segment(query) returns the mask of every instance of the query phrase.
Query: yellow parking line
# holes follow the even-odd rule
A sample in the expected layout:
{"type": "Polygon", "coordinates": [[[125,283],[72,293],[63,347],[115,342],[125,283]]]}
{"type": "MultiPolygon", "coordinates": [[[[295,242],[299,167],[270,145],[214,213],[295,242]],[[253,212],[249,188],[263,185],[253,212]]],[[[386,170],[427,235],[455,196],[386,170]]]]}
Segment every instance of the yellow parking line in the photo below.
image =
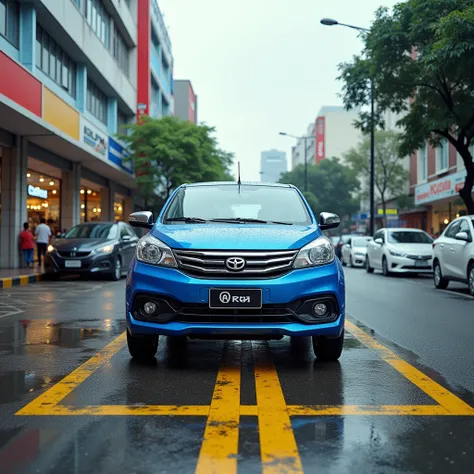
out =
{"type": "Polygon", "coordinates": [[[351,405],[329,406],[320,405],[316,406],[293,405],[288,407],[288,411],[291,416],[339,416],[360,415],[377,416],[381,415],[385,416],[390,415],[394,416],[411,415],[429,416],[442,415],[451,415],[446,409],[439,405],[382,405],[378,406],[366,405],[351,405]]]}
{"type": "Polygon", "coordinates": [[[290,473],[302,473],[303,471],[300,458],[289,415],[277,372],[273,361],[270,357],[268,351],[268,345],[253,343],[253,349],[255,368],[255,379],[261,456],[263,474],[290,473]]]}
{"type": "Polygon", "coordinates": [[[58,404],[92,374],[115,355],[119,351],[124,347],[126,339],[124,332],[100,351],[56,384],[16,413],[18,415],[34,415],[49,414],[53,408],[58,404]]]}
{"type": "Polygon", "coordinates": [[[195,473],[202,474],[223,473],[230,474],[237,473],[237,464],[240,412],[241,357],[241,344],[232,345],[226,344],[220,368],[218,373],[211,403],[202,445],[195,473]]]}
{"type": "Polygon", "coordinates": [[[474,409],[454,394],[408,363],[403,360],[392,351],[378,342],[351,322],[346,320],[346,326],[353,335],[368,347],[377,351],[380,357],[429,396],[440,404],[450,415],[474,415],[474,409]]]}

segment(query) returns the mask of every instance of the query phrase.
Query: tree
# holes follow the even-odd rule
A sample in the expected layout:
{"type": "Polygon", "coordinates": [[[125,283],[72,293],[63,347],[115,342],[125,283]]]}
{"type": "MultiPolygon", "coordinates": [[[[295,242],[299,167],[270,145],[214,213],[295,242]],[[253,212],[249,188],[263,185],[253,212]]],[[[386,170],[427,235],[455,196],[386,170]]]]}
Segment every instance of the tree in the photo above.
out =
{"type": "MultiPolygon", "coordinates": [[[[304,193],[314,213],[317,214],[324,211],[336,213],[343,218],[354,213],[358,209],[359,204],[353,197],[359,186],[359,183],[353,171],[349,168],[341,165],[336,158],[322,160],[318,165],[308,165],[308,192],[304,193]]],[[[304,180],[304,165],[298,165],[294,170],[281,174],[280,183],[292,184],[303,190],[304,180]]]]}
{"type": "Polygon", "coordinates": [[[216,140],[213,136],[214,128],[204,125],[198,125],[172,117],[156,119],[145,116],[139,123],[128,126],[130,133],[120,137],[127,144],[134,167],[139,191],[146,201],[165,201],[174,189],[185,182],[228,180],[232,180],[229,170],[233,159],[233,155],[224,151],[219,148],[216,140]]]}
{"type": "MultiPolygon", "coordinates": [[[[448,140],[455,148],[462,158],[467,174],[463,188],[459,193],[469,213],[474,215],[474,202],[472,196],[474,180],[474,164],[470,146],[474,140],[474,8],[473,0],[409,0],[396,5],[391,13],[387,8],[380,8],[370,31],[364,35],[364,49],[362,55],[354,57],[352,62],[340,65],[340,79],[344,81],[343,98],[346,109],[367,104],[370,100],[368,82],[373,80],[377,106],[376,121],[383,126],[383,112],[388,109],[398,113],[405,111],[404,117],[397,122],[403,131],[400,144],[400,155],[407,156],[421,148],[427,140],[432,146],[439,146],[442,139],[448,140]]],[[[362,112],[357,125],[367,132],[371,122],[369,112],[362,112]]]]}
{"type": "MultiPolygon", "coordinates": [[[[375,173],[374,182],[382,204],[384,217],[384,225],[385,227],[386,209],[386,202],[391,198],[397,197],[404,192],[404,188],[407,182],[409,175],[402,164],[402,159],[399,154],[399,135],[391,131],[377,131],[375,135],[375,173]]],[[[350,149],[345,158],[363,184],[364,197],[366,197],[370,182],[370,139],[366,138],[358,147],[350,149]]]]}

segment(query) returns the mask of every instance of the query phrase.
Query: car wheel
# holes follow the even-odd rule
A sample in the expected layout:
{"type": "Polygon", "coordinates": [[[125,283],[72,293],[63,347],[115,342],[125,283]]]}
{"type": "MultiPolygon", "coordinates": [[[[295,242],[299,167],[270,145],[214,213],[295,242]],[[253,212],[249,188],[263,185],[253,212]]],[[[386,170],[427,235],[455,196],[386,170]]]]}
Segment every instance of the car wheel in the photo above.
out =
{"type": "Polygon", "coordinates": [[[441,267],[438,261],[435,261],[433,272],[433,277],[434,285],[436,289],[443,289],[443,290],[447,288],[449,284],[449,280],[443,277],[441,267]]]}
{"type": "Polygon", "coordinates": [[[470,295],[474,297],[474,263],[471,263],[469,267],[468,274],[468,279],[470,295]]]}
{"type": "Polygon", "coordinates": [[[391,273],[388,268],[388,263],[386,258],[384,255],[382,262],[382,271],[384,276],[387,277],[391,275],[391,273]]]}
{"type": "Polygon", "coordinates": [[[375,269],[370,266],[369,258],[367,255],[365,262],[365,266],[367,273],[373,273],[375,269]]]}
{"type": "Polygon", "coordinates": [[[153,358],[157,351],[159,336],[150,336],[146,335],[142,336],[132,336],[127,330],[127,341],[128,347],[130,354],[133,358],[144,360],[153,358]]]}
{"type": "Polygon", "coordinates": [[[342,353],[344,341],[344,329],[340,336],[334,339],[323,338],[315,336],[312,337],[313,348],[315,355],[319,360],[324,361],[337,361],[340,357],[342,353]]]}
{"type": "Polygon", "coordinates": [[[122,273],[122,262],[120,257],[118,256],[115,261],[114,268],[114,269],[111,275],[111,279],[114,281],[118,281],[121,279],[122,273]]]}

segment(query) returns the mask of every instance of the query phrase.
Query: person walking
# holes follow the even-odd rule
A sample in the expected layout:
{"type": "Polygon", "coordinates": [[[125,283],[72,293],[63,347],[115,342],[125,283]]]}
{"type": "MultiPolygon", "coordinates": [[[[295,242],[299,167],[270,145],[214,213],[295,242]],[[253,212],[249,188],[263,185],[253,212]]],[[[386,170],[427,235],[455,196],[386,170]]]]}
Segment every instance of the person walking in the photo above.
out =
{"type": "Polygon", "coordinates": [[[23,230],[20,234],[20,249],[22,250],[25,262],[28,267],[32,268],[34,259],[34,239],[33,235],[29,230],[29,225],[26,221],[23,225],[23,230]]]}
{"type": "Polygon", "coordinates": [[[40,224],[36,227],[35,231],[37,247],[38,261],[40,267],[42,263],[42,256],[44,260],[44,258],[46,253],[47,247],[50,241],[52,233],[50,227],[46,224],[46,220],[43,216],[40,220],[40,224]]]}

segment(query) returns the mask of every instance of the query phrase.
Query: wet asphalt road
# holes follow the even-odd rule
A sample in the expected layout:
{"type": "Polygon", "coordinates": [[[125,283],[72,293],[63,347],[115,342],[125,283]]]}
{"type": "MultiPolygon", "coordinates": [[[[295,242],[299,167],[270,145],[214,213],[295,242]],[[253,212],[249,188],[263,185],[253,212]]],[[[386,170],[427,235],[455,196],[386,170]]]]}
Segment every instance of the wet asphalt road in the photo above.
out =
{"type": "Polygon", "coordinates": [[[80,281],[45,282],[0,291],[0,473],[209,473],[213,472],[266,473],[388,473],[409,472],[471,473],[474,460],[474,355],[474,302],[461,286],[451,292],[436,292],[428,278],[384,278],[380,274],[368,275],[363,270],[347,269],[348,319],[345,350],[339,363],[325,364],[315,360],[308,341],[243,342],[237,341],[188,341],[186,345],[172,344],[162,337],[156,362],[143,365],[132,361],[124,344],[124,282],[80,281]]]}

